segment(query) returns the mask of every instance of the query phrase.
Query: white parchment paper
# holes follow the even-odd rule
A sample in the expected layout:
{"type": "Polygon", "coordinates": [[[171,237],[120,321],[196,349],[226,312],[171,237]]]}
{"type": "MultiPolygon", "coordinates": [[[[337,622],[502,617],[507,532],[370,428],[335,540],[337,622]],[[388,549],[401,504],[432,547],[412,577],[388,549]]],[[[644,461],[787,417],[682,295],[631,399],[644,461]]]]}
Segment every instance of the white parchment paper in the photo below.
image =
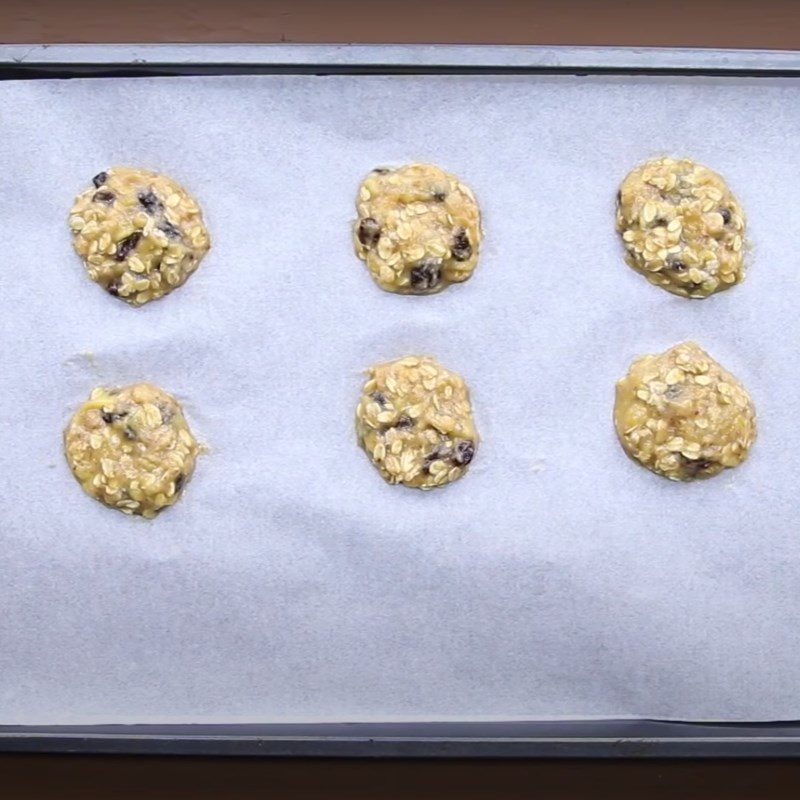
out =
{"type": "Polygon", "coordinates": [[[800,90],[793,80],[534,77],[288,77],[29,81],[0,87],[0,723],[425,720],[643,717],[732,720],[800,719],[800,537],[797,488],[800,471],[798,212],[800,208],[800,90]],[[655,477],[623,456],[611,424],[614,383],[635,356],[693,338],[745,382],[758,408],[760,437],[747,464],[708,482],[680,486],[655,477]],[[624,265],[612,218],[617,185],[634,164],[659,153],[688,154],[723,173],[748,212],[754,254],[746,283],[707,301],[690,302],[654,288],[624,265]],[[137,311],[116,301],[89,281],[71,247],[66,214],[93,174],[118,163],[165,171],[200,200],[213,238],[213,248],[187,286],[137,311]],[[473,280],[433,297],[401,297],[379,291],[352,252],[350,228],[358,182],[372,166],[418,160],[437,162],[473,186],[484,212],[487,238],[473,280]],[[62,458],[61,433],[71,413],[95,385],[152,380],[181,398],[195,433],[210,446],[181,502],[151,523],[109,511],[82,493],[62,458]],[[353,417],[364,366],[409,353],[430,353],[465,376],[471,387],[482,444],[467,478],[443,490],[423,493],[385,485],[354,442],[353,417]]]}

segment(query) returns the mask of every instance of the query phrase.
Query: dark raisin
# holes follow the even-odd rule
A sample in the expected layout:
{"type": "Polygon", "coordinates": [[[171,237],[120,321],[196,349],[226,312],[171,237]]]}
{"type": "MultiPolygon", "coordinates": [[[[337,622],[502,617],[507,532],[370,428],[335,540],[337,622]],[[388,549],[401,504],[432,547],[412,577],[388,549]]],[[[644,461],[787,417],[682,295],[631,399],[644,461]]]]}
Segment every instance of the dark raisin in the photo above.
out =
{"type": "Polygon", "coordinates": [[[406,429],[410,428],[414,425],[412,418],[406,415],[401,415],[398,419],[394,426],[395,428],[402,429],[406,429]]]}
{"type": "Polygon", "coordinates": [[[380,406],[385,406],[387,399],[385,395],[381,392],[376,390],[369,395],[371,399],[375,400],[380,406]]]}
{"type": "Polygon", "coordinates": [[[122,419],[128,415],[128,411],[120,412],[112,412],[102,411],[102,418],[106,424],[110,424],[118,420],[122,419]]]}
{"type": "Polygon", "coordinates": [[[679,397],[682,393],[683,389],[682,384],[670,384],[664,393],[664,397],[669,400],[674,400],[679,397]]]}
{"type": "Polygon", "coordinates": [[[166,220],[164,220],[157,225],[158,229],[165,233],[169,238],[181,238],[181,233],[179,229],[174,225],[166,220]]]}
{"type": "Polygon", "coordinates": [[[179,473],[174,482],[175,484],[175,492],[178,493],[184,485],[185,480],[185,476],[183,473],[179,473]]]}
{"type": "Polygon", "coordinates": [[[390,172],[391,171],[387,168],[381,167],[377,167],[372,170],[373,173],[378,174],[386,174],[390,172]]]}
{"type": "Polygon", "coordinates": [[[113,203],[115,199],[115,194],[112,192],[106,190],[102,190],[95,193],[91,199],[95,202],[102,202],[108,204],[113,203]]]}
{"type": "Polygon", "coordinates": [[[130,440],[136,439],[136,434],[134,430],[130,426],[126,426],[123,432],[126,438],[130,440]]]}
{"type": "Polygon", "coordinates": [[[429,453],[426,456],[423,463],[423,469],[427,471],[432,463],[437,460],[446,460],[452,457],[452,451],[447,445],[439,444],[429,453]]]}
{"type": "Polygon", "coordinates": [[[93,185],[97,188],[103,185],[107,181],[108,177],[107,173],[103,171],[99,173],[92,179],[93,185]]]}
{"type": "Polygon", "coordinates": [[[461,440],[456,443],[453,453],[452,458],[453,463],[459,466],[463,466],[469,464],[473,458],[475,450],[474,443],[470,440],[461,440]]]}
{"type": "Polygon", "coordinates": [[[439,284],[441,277],[441,260],[430,258],[422,261],[415,267],[411,270],[410,277],[411,285],[416,289],[422,290],[432,288],[439,284]]]}
{"type": "Polygon", "coordinates": [[[149,213],[154,213],[162,209],[163,205],[151,189],[145,192],[143,191],[138,193],[138,198],[139,202],[145,209],[149,213]]]}
{"type": "Polygon", "coordinates": [[[662,217],[656,217],[653,222],[653,226],[656,227],[663,227],[667,225],[668,223],[666,219],[662,217]]]}
{"type": "Polygon", "coordinates": [[[458,261],[464,261],[470,258],[472,254],[472,247],[466,230],[462,227],[456,229],[454,236],[452,247],[452,253],[454,258],[458,261]]]}
{"type": "Polygon", "coordinates": [[[691,476],[695,476],[713,466],[713,462],[705,459],[691,459],[680,454],[680,459],[682,464],[691,476]]]}
{"type": "Polygon", "coordinates": [[[677,272],[683,272],[687,268],[684,262],[676,260],[669,262],[669,267],[673,270],[677,272]]]}
{"type": "Polygon", "coordinates": [[[446,192],[439,188],[432,189],[432,198],[438,202],[443,202],[446,198],[446,192]]]}
{"type": "Polygon", "coordinates": [[[161,415],[162,420],[162,424],[167,424],[173,419],[174,415],[173,409],[168,406],[158,402],[157,407],[161,415]]]}
{"type": "Polygon", "coordinates": [[[377,221],[374,218],[368,217],[360,220],[357,235],[360,243],[366,247],[371,247],[377,244],[380,237],[381,229],[377,221]]]}
{"type": "Polygon", "coordinates": [[[116,280],[109,284],[106,288],[108,293],[115,297],[119,296],[119,284],[116,280]]]}
{"type": "Polygon", "coordinates": [[[727,225],[731,221],[732,217],[730,210],[726,208],[720,208],[719,213],[723,219],[723,224],[727,225]]]}
{"type": "Polygon", "coordinates": [[[619,204],[620,206],[622,202],[622,198],[621,191],[618,191],[617,194],[616,198],[618,206],[619,204]]]}
{"type": "Polygon", "coordinates": [[[117,261],[121,261],[128,257],[140,241],[142,234],[138,230],[123,239],[118,243],[115,257],[117,261]]]}

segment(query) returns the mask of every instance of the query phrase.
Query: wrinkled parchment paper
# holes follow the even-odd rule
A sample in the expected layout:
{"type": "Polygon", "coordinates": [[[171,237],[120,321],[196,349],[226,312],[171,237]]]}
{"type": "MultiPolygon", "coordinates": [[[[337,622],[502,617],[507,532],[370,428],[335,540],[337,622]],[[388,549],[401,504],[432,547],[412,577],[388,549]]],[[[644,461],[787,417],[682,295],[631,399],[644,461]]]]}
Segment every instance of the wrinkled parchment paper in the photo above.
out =
{"type": "Polygon", "coordinates": [[[5,82],[0,91],[0,723],[431,720],[639,717],[732,720],[800,718],[799,316],[800,90],[794,80],[578,77],[348,77],[282,76],[5,82]],[[761,434],[748,463],[709,482],[680,486],[655,477],[623,456],[611,424],[614,383],[635,356],[693,337],[746,384],[757,406],[761,434]],[[719,296],[693,303],[658,290],[624,265],[613,219],[615,189],[631,166],[660,153],[687,154],[723,173],[748,212],[753,249],[747,282],[719,296]],[[97,172],[118,163],[163,170],[186,186],[202,203],[214,245],[197,273],[175,294],[138,310],[116,301],[89,281],[71,247],[66,215],[75,196],[97,172]],[[380,292],[352,252],[350,227],[358,182],[373,165],[435,161],[473,186],[485,214],[485,247],[473,280],[432,297],[403,297],[380,292]],[[110,511],[82,493],[62,458],[61,433],[71,413],[96,384],[118,385],[149,379],[180,397],[195,434],[210,446],[180,503],[151,523],[110,511]],[[471,385],[482,444],[467,478],[427,494],[385,485],[354,442],[354,409],[366,365],[410,353],[430,353],[471,385]]]}

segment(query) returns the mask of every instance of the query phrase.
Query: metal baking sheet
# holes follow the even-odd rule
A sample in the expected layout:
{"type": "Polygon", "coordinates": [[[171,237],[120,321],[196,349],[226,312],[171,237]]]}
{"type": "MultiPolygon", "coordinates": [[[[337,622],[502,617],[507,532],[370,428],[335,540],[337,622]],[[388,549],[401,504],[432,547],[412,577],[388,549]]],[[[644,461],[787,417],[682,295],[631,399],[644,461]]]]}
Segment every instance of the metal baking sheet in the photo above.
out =
{"type": "MultiPolygon", "coordinates": [[[[558,755],[787,755],[798,751],[795,727],[789,723],[721,725],[655,721],[615,720],[576,721],[518,720],[513,722],[483,721],[487,709],[480,708],[473,721],[362,722],[347,726],[329,723],[230,725],[224,724],[116,726],[8,726],[0,728],[1,746],[12,749],[91,750],[121,752],[202,752],[340,755],[558,755]]],[[[598,48],[364,47],[227,46],[53,47],[0,48],[2,76],[10,79],[101,76],[221,74],[434,74],[527,74],[667,76],[701,75],[754,78],[794,77],[800,61],[794,53],[621,50],[598,48]]]]}

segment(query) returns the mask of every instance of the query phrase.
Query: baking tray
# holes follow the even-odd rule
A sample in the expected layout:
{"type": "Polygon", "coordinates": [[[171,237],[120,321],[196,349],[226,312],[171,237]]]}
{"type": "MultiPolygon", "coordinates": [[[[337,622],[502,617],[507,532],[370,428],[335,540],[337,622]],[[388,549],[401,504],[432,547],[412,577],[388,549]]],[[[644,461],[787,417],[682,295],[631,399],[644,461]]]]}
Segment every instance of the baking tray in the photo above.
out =
{"type": "MultiPolygon", "coordinates": [[[[686,723],[651,720],[533,721],[518,722],[460,722],[316,724],[0,726],[0,750],[15,752],[139,753],[145,754],[392,757],[790,757],[800,755],[800,723],[686,723]]],[[[687,49],[465,46],[165,45],[0,45],[0,80],[30,80],[40,78],[260,74],[436,74],[695,75],[761,77],[800,77],[800,53],[773,51],[731,51],[687,49]]]]}

